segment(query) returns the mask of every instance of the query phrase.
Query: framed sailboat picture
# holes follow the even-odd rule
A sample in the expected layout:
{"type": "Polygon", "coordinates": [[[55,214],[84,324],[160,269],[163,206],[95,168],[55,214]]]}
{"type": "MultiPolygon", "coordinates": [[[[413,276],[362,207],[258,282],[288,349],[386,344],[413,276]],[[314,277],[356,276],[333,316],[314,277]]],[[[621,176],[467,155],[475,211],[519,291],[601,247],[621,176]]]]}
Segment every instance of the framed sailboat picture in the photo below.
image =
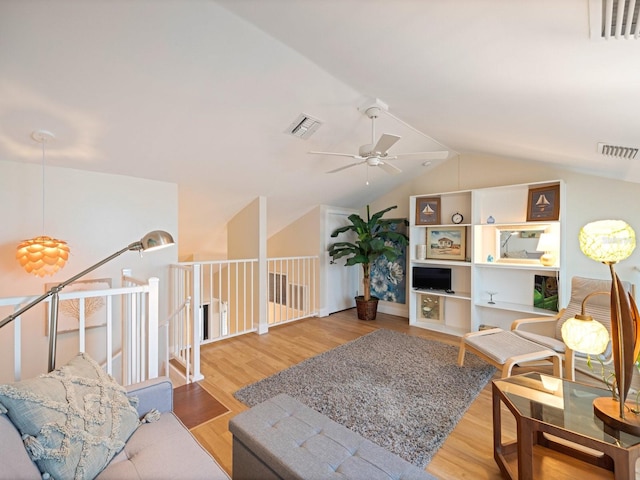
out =
{"type": "Polygon", "coordinates": [[[418,197],[416,200],[416,225],[440,225],[440,197],[418,197]]]}
{"type": "Polygon", "coordinates": [[[529,188],[529,194],[527,212],[527,221],[555,221],[559,219],[559,213],[560,189],[559,184],[552,185],[538,188],[529,188]]]}

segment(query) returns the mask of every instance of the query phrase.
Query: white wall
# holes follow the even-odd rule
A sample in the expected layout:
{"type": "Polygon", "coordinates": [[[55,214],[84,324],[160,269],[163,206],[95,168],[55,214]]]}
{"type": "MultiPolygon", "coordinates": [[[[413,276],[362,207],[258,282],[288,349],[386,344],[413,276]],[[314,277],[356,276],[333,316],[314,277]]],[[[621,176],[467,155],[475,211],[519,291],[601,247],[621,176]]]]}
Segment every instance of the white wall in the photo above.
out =
{"type": "Polygon", "coordinates": [[[321,207],[316,207],[277,233],[273,235],[268,239],[267,250],[269,257],[307,256],[319,255],[322,241],[321,232],[321,207]]]}
{"type": "MultiPolygon", "coordinates": [[[[371,203],[371,211],[377,211],[392,205],[398,205],[398,209],[392,211],[394,217],[409,216],[409,196],[521,183],[560,179],[565,180],[567,197],[566,201],[567,211],[565,228],[567,277],[577,276],[610,279],[608,268],[585,257],[579,249],[578,234],[581,227],[591,221],[608,218],[621,219],[629,223],[640,238],[640,211],[637,207],[637,201],[640,197],[640,184],[607,179],[556,168],[545,163],[526,162],[484,155],[463,155],[458,158],[454,158],[432,169],[409,184],[405,184],[371,203]]],[[[632,256],[615,267],[616,271],[622,279],[638,285],[640,281],[640,248],[637,248],[632,256]]],[[[386,304],[381,303],[378,308],[384,312],[397,311],[398,304],[386,304]]],[[[408,315],[408,303],[404,307],[404,315],[408,315]]]]}
{"type": "MultiPolygon", "coordinates": [[[[42,194],[41,165],[0,161],[0,259],[0,297],[42,294],[46,283],[62,282],[142,237],[151,230],[167,230],[178,243],[178,214],[177,185],[171,183],[46,166],[46,212],[44,232],[42,226],[42,194]],[[27,274],[15,259],[16,247],[20,241],[43,233],[67,241],[72,252],[66,266],[53,276],[42,278],[27,274]]],[[[88,275],[86,279],[111,278],[114,286],[118,286],[121,268],[131,268],[136,278],[160,277],[161,317],[167,313],[168,265],[177,261],[176,246],[141,256],[135,252],[127,252],[88,275]]],[[[27,377],[39,372],[42,367],[46,368],[47,340],[45,336],[45,311],[38,306],[23,317],[24,338],[28,339],[23,345],[29,360],[25,373],[27,377]]],[[[0,334],[0,361],[5,366],[14,349],[6,339],[13,327],[6,326],[0,334]]],[[[0,308],[0,317],[4,318],[12,312],[0,308]]]]}
{"type": "Polygon", "coordinates": [[[258,197],[239,212],[230,220],[227,226],[227,259],[238,259],[259,258],[266,248],[266,240],[264,240],[266,233],[265,223],[266,221],[266,199],[263,197],[258,197]]]}

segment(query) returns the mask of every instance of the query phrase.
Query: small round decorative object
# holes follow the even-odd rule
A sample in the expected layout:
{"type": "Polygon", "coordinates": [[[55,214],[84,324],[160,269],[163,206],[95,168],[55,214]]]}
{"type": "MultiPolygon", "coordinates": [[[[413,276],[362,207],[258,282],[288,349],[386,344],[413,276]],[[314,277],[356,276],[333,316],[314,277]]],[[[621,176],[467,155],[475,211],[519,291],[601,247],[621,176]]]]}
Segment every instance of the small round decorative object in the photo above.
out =
{"type": "Polygon", "coordinates": [[[487,219],[487,224],[494,224],[495,222],[495,220],[493,216],[489,216],[487,219]]]}
{"type": "Polygon", "coordinates": [[[453,223],[455,224],[459,224],[462,223],[463,219],[463,215],[458,212],[457,212],[453,214],[451,218],[453,223]]]}

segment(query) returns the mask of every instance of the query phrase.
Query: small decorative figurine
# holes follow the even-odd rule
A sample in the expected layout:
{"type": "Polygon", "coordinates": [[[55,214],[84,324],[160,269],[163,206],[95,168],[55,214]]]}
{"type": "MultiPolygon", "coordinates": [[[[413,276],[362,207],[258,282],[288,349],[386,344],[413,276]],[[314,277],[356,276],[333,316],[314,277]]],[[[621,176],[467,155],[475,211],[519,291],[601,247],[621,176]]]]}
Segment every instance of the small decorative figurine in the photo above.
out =
{"type": "Polygon", "coordinates": [[[495,222],[495,220],[493,216],[489,216],[487,219],[487,223],[490,224],[494,224],[495,222]]]}

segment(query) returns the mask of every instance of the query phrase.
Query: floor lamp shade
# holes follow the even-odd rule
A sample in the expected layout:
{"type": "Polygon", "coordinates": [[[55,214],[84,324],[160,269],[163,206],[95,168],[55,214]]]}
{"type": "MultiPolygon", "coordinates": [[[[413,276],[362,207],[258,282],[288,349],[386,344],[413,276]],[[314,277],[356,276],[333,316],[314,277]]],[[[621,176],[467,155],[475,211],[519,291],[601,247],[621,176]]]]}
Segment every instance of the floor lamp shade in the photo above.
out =
{"type": "Polygon", "coordinates": [[[155,230],[147,234],[141,239],[140,244],[140,248],[135,248],[135,250],[141,250],[146,252],[160,249],[174,244],[174,241],[172,237],[168,232],[159,230],[155,230]]]}

